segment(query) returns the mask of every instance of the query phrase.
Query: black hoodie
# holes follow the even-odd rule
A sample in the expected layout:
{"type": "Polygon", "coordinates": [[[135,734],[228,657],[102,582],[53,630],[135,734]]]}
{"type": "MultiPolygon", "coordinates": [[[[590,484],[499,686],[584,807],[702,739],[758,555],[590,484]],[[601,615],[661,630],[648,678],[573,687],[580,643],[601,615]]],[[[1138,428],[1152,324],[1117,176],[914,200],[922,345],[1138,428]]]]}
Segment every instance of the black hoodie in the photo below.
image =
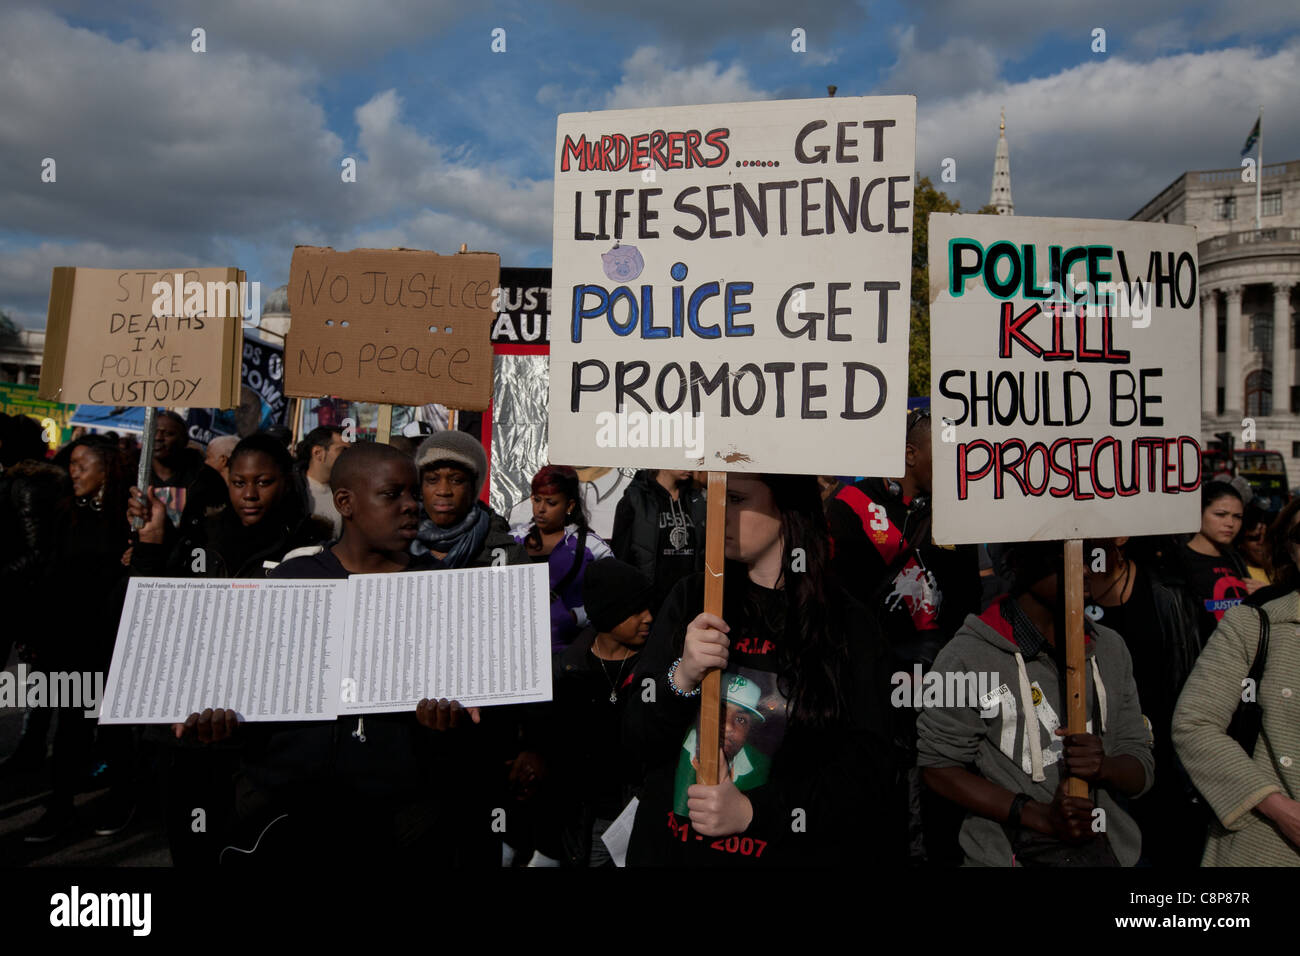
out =
{"type": "Polygon", "coordinates": [[[704,543],[707,509],[705,496],[693,487],[680,491],[677,501],[647,470],[638,471],[626,490],[616,509],[610,545],[616,557],[638,569],[654,582],[651,610],[656,613],[677,582],[691,573],[704,571],[704,543]]]}

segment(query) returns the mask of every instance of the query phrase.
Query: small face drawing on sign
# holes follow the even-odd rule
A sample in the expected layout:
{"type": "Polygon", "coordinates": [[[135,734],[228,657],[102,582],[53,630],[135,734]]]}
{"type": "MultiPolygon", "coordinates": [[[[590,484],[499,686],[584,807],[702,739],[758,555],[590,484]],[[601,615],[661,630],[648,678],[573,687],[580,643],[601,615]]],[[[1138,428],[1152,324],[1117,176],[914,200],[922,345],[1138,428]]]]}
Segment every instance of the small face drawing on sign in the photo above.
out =
{"type": "Polygon", "coordinates": [[[642,255],[635,246],[616,245],[608,252],[601,254],[603,270],[607,278],[615,281],[624,282],[635,280],[644,269],[644,261],[642,255]]]}

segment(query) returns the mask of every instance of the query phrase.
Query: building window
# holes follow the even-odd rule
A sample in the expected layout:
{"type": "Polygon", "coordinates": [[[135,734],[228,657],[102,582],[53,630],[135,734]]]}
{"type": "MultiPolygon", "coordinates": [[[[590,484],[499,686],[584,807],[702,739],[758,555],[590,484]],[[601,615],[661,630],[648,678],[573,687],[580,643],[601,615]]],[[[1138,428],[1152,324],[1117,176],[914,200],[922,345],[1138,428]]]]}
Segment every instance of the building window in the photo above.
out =
{"type": "Polygon", "coordinates": [[[1300,442],[1294,441],[1292,443],[1292,458],[1300,458],[1300,442]]]}
{"type": "Polygon", "coordinates": [[[1216,391],[1216,401],[1215,406],[1217,415],[1222,415],[1225,410],[1225,396],[1226,394],[1224,386],[1217,386],[1216,391]]]}
{"type": "Polygon", "coordinates": [[[1251,317],[1251,347],[1253,351],[1262,352],[1272,352],[1272,316],[1265,314],[1257,314],[1251,317]]]}
{"type": "Polygon", "coordinates": [[[1220,353],[1226,352],[1227,346],[1227,320],[1225,312],[1216,310],[1216,351],[1220,353]]]}
{"type": "Polygon", "coordinates": [[[1280,216],[1282,213],[1282,195],[1281,191],[1266,193],[1262,193],[1261,198],[1261,216],[1280,216]]]}
{"type": "Polygon", "coordinates": [[[1235,214],[1236,208],[1236,200],[1234,196],[1220,197],[1215,199],[1215,218],[1219,220],[1232,220],[1236,218],[1235,214]]]}
{"type": "Polygon", "coordinates": [[[1268,416],[1272,414],[1272,374],[1270,369],[1260,369],[1248,374],[1245,385],[1246,392],[1245,399],[1246,415],[1250,417],[1261,416],[1268,416]]]}

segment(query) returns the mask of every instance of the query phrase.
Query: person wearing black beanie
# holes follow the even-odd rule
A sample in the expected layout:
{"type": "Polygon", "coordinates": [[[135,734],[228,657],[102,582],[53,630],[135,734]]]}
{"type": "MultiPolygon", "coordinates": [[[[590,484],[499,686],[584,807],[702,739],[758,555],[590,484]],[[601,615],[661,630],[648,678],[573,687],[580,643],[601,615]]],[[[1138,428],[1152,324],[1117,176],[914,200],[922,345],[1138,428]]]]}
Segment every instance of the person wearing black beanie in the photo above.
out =
{"type": "Polygon", "coordinates": [[[654,591],[653,579],[630,565],[610,557],[590,564],[582,588],[589,623],[568,648],[555,656],[552,706],[545,746],[550,779],[555,782],[551,802],[560,829],[556,850],[568,866],[608,866],[611,861],[600,836],[630,800],[634,783],[640,778],[639,769],[628,762],[622,739],[623,710],[640,689],[632,685],[632,675],[652,622],[650,605],[654,591]]]}

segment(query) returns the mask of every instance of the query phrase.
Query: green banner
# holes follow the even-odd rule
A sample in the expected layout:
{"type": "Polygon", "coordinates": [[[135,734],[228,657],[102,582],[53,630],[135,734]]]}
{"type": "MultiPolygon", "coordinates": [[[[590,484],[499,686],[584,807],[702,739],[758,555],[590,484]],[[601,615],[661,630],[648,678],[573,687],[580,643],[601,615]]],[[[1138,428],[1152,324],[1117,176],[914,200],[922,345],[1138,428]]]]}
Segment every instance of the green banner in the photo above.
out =
{"type": "Polygon", "coordinates": [[[76,406],[44,400],[38,397],[38,386],[4,382],[0,382],[0,413],[11,415],[28,415],[41,423],[45,440],[53,450],[70,440],[72,430],[68,422],[76,406]]]}

